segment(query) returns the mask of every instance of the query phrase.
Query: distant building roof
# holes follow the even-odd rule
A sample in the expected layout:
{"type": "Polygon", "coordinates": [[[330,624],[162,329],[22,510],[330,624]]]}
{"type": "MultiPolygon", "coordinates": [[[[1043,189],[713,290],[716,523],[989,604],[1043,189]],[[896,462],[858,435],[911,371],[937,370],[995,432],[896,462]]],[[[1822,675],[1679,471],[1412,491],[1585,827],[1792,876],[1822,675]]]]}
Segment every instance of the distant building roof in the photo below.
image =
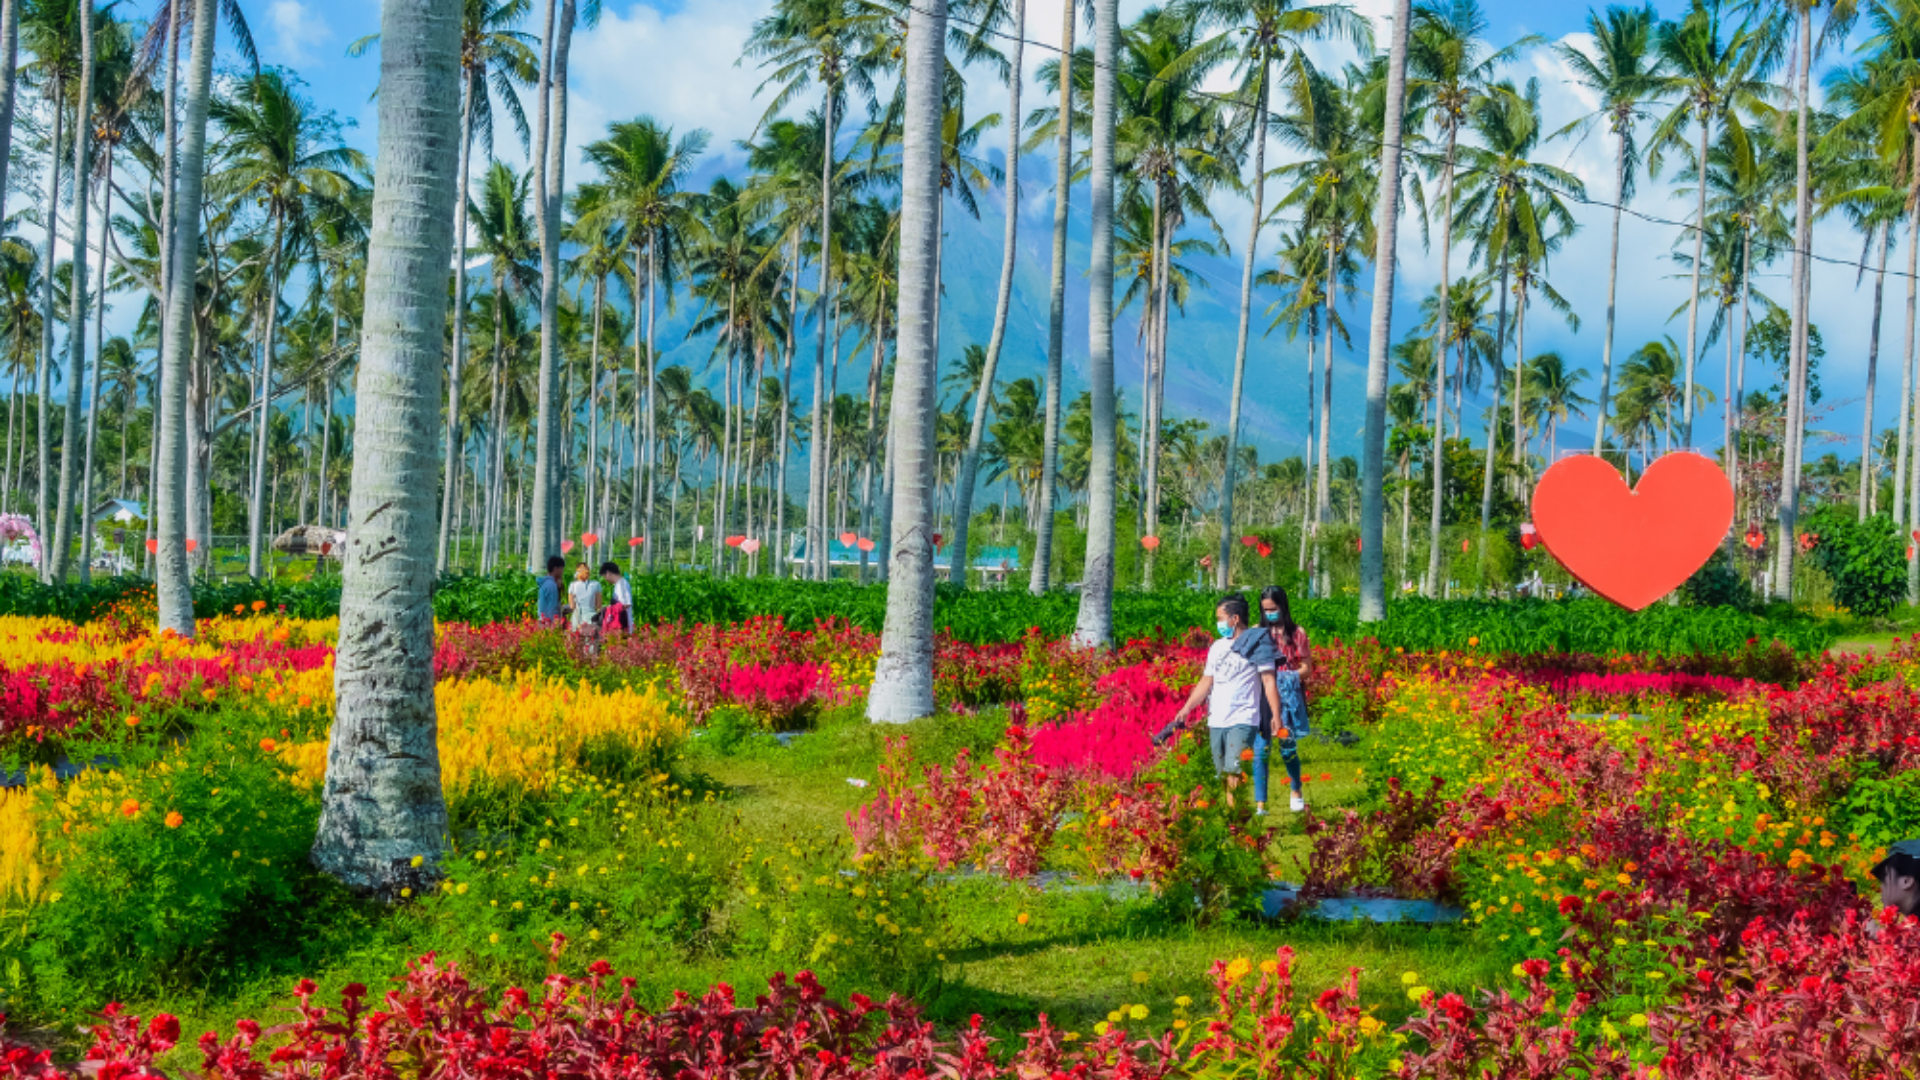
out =
{"type": "Polygon", "coordinates": [[[145,518],[143,506],[139,501],[115,498],[104,501],[95,508],[90,517],[90,521],[96,524],[109,519],[123,523],[145,518]]]}

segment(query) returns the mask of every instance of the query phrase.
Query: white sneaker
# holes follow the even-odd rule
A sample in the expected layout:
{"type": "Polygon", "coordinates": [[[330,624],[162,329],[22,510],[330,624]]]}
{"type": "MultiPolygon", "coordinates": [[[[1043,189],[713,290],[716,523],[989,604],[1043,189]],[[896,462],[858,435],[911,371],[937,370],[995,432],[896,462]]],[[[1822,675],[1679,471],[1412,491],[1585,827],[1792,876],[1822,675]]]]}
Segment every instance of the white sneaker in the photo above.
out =
{"type": "Polygon", "coordinates": [[[1290,798],[1290,811],[1297,813],[1303,812],[1306,808],[1306,803],[1303,797],[1300,793],[1293,793],[1290,798]]]}

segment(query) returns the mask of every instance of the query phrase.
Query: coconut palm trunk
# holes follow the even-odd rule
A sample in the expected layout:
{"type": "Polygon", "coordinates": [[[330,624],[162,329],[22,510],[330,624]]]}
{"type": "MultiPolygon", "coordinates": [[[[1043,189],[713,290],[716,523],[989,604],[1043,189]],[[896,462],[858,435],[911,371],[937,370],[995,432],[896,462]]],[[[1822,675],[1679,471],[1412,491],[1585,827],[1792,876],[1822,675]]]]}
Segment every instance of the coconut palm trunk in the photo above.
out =
{"type": "Polygon", "coordinates": [[[1435,390],[1436,411],[1432,449],[1432,489],[1428,562],[1425,590],[1427,597],[1438,598],[1443,592],[1441,556],[1445,483],[1446,370],[1450,351],[1450,285],[1449,274],[1457,135],[1457,128],[1449,123],[1442,178],[1441,241],[1441,258],[1436,341],[1435,390]]]}
{"type": "MultiPolygon", "coordinates": [[[[36,367],[37,414],[36,419],[37,452],[35,458],[36,488],[35,515],[43,537],[51,541],[55,533],[51,462],[51,387],[56,326],[54,289],[55,243],[58,231],[59,180],[64,149],[65,92],[63,79],[56,75],[52,81],[53,127],[45,206],[46,230],[42,260],[42,318],[40,359],[36,367]]],[[[51,582],[56,555],[52,547],[46,546],[37,572],[42,582],[51,582]]]]}
{"type": "Polygon", "coordinates": [[[561,531],[559,485],[564,449],[559,433],[562,419],[559,383],[560,364],[558,326],[560,268],[559,259],[567,115],[567,65],[576,0],[563,0],[550,47],[551,77],[544,88],[550,102],[540,109],[547,124],[540,134],[535,186],[539,209],[538,218],[541,273],[541,316],[534,473],[531,488],[531,515],[525,568],[531,573],[543,572],[546,558],[558,552],[561,531]]]}
{"type": "MultiPolygon", "coordinates": [[[[90,582],[93,557],[94,533],[91,518],[94,496],[95,464],[103,363],[105,297],[107,289],[108,251],[112,193],[112,145],[103,145],[106,155],[101,186],[100,227],[94,303],[94,339],[96,355],[90,371],[83,459],[78,506],[81,523],[81,550],[79,577],[84,584],[90,582]]],[[[124,470],[124,430],[122,465],[124,470]]]]}
{"type": "Polygon", "coordinates": [[[278,322],[284,224],[277,212],[272,223],[272,240],[268,252],[268,292],[265,302],[261,371],[253,421],[253,447],[248,524],[248,576],[256,581],[264,575],[264,552],[263,529],[268,513],[265,497],[268,441],[272,408],[272,382],[278,322]]]}
{"type": "Polygon", "coordinates": [[[72,551],[74,507],[79,469],[85,464],[81,446],[80,414],[94,404],[84,393],[86,356],[87,276],[87,231],[94,69],[93,12],[91,0],[79,0],[80,44],[79,94],[75,107],[73,173],[73,209],[69,328],[67,343],[67,405],[64,414],[56,525],[49,576],[55,580],[65,579],[72,551]]]}
{"type": "MultiPolygon", "coordinates": [[[[1872,482],[1873,428],[1881,317],[1891,224],[1882,224],[1873,298],[1862,427],[1862,444],[1858,499],[1858,520],[1864,523],[1869,513],[1872,482]]],[[[1728,444],[1731,445],[1731,422],[1730,418],[1728,444]]],[[[1728,408],[1729,418],[1732,413],[1731,401],[1728,408]]]]}
{"type": "MultiPolygon", "coordinates": [[[[1792,334],[1784,456],[1779,503],[1777,571],[1772,587],[1776,598],[1791,600],[1802,447],[1805,422],[1806,352],[1810,266],[1807,258],[1811,243],[1811,213],[1809,123],[1809,72],[1812,54],[1811,7],[1799,9],[1797,90],[1795,232],[1791,279],[1793,293],[1792,334]]],[[[1909,600],[1920,597],[1920,560],[1908,561],[1909,600]]],[[[1692,406],[1692,386],[1690,377],[1686,386],[1688,416],[1692,406]]],[[[1701,161],[1706,161],[1703,143],[1701,161]]]]}
{"type": "MultiPolygon", "coordinates": [[[[1909,229],[1906,275],[1906,323],[1901,355],[1901,390],[1898,402],[1899,416],[1896,466],[1893,481],[1892,519],[1906,529],[1909,461],[1912,452],[1914,407],[1912,388],[1915,376],[1916,315],[1920,315],[1920,214],[1913,211],[1916,188],[1910,187],[1907,200],[1909,229]]],[[[1916,161],[1913,174],[1920,181],[1920,161],[1916,161]]]]}
{"type": "Polygon", "coordinates": [[[956,479],[954,499],[955,517],[952,547],[955,570],[951,575],[952,580],[964,588],[967,582],[966,566],[972,501],[1000,353],[1005,337],[1017,252],[1016,248],[1018,209],[1018,164],[1020,153],[1020,107],[1026,0],[1014,0],[1011,66],[1006,130],[1008,135],[1005,170],[1005,217],[1002,260],[992,326],[976,396],[970,433],[956,479]]]}
{"type": "Polygon", "coordinates": [[[1036,532],[1035,551],[1029,579],[1029,592],[1037,596],[1047,591],[1051,583],[1051,560],[1054,526],[1054,498],[1057,485],[1065,311],[1066,252],[1072,169],[1072,60],[1078,0],[1063,0],[1062,46],[1058,61],[1059,100],[1056,130],[1054,204],[1046,374],[1044,390],[1042,464],[1036,492],[1036,532]]]}
{"type": "Polygon", "coordinates": [[[1691,273],[1683,383],[1682,422],[1681,443],[1683,447],[1692,447],[1692,427],[1695,405],[1694,378],[1698,349],[1697,342],[1700,278],[1704,255],[1704,239],[1708,222],[1706,203],[1709,171],[1706,166],[1712,119],[1711,110],[1702,109],[1699,119],[1700,128],[1698,156],[1695,160],[1700,163],[1691,273]]]}
{"type": "Polygon", "coordinates": [[[1263,48],[1256,84],[1253,143],[1252,214],[1247,245],[1243,255],[1233,372],[1226,437],[1226,452],[1220,499],[1220,533],[1215,573],[1217,586],[1223,589],[1229,584],[1233,536],[1233,502],[1235,490],[1237,447],[1243,398],[1254,268],[1264,208],[1265,153],[1268,127],[1268,79],[1270,62],[1263,48]]]}
{"type": "Polygon", "coordinates": [[[436,549],[436,571],[447,572],[450,540],[453,527],[455,499],[460,486],[461,446],[460,413],[466,342],[465,315],[467,304],[467,285],[466,281],[468,188],[470,175],[471,133],[475,106],[472,79],[463,79],[458,181],[455,214],[454,306],[452,316],[452,353],[444,436],[441,521],[436,549]]]}
{"type": "Polygon", "coordinates": [[[383,7],[378,152],[367,268],[362,358],[357,380],[354,463],[342,573],[341,630],[335,665],[335,705],[320,823],[312,853],[314,865],[357,891],[393,900],[436,879],[449,830],[436,744],[431,588],[435,561],[438,456],[432,435],[441,404],[448,261],[452,258],[459,113],[445,91],[459,75],[459,0],[388,0],[383,7]]]}
{"type": "MultiPolygon", "coordinates": [[[[658,459],[657,408],[656,399],[657,357],[655,346],[657,299],[656,285],[659,267],[658,248],[660,235],[657,229],[647,239],[646,293],[647,297],[644,390],[643,423],[645,459],[642,471],[644,479],[644,505],[642,513],[646,568],[650,572],[656,567],[653,538],[656,498],[655,471],[658,459]]],[[[636,486],[636,499],[641,494],[636,486]]]]}
{"type": "MultiPolygon", "coordinates": [[[[913,7],[907,36],[902,153],[897,357],[892,405],[890,458],[897,472],[893,495],[894,536],[889,548],[890,578],[881,648],[868,698],[867,717],[876,722],[903,723],[933,714],[935,706],[933,682],[933,520],[935,445],[936,330],[934,300],[938,287],[937,255],[946,0],[928,0],[913,7]]],[[[824,534],[821,518],[809,521],[809,555],[819,561],[812,537],[824,534]]],[[[818,427],[812,441],[820,444],[818,427]]]]}
{"type": "Polygon", "coordinates": [[[188,491],[189,394],[190,358],[196,352],[194,309],[206,145],[206,130],[219,0],[197,0],[183,115],[180,123],[176,183],[166,209],[172,221],[160,362],[159,441],[155,470],[156,572],[158,628],[191,638],[195,630],[191,592],[190,565],[185,543],[189,533],[188,509],[199,502],[188,491]]]}
{"type": "MultiPolygon", "coordinates": [[[[826,580],[829,570],[825,517],[827,472],[826,447],[823,435],[826,423],[824,398],[829,330],[832,247],[832,180],[837,86],[830,80],[825,84],[822,111],[823,128],[818,278],[815,315],[817,343],[813,377],[813,398],[810,416],[808,505],[805,548],[812,580],[826,580]]],[[[937,185],[933,197],[937,202],[939,195],[937,185]]]]}
{"type": "MultiPolygon", "coordinates": [[[[1074,639],[1081,645],[1104,648],[1111,643],[1115,557],[1114,542],[1117,451],[1113,336],[1114,238],[1115,62],[1118,39],[1118,0],[1095,0],[1095,63],[1090,164],[1092,228],[1088,309],[1091,434],[1087,506],[1087,542],[1081,592],[1074,639]]],[[[1264,121],[1264,92],[1260,97],[1264,121]]],[[[1240,360],[1244,367],[1244,340],[1240,360]]],[[[1247,313],[1243,302],[1242,325],[1247,313]]],[[[1257,194],[1255,220],[1259,214],[1257,194]]]]}
{"type": "Polygon", "coordinates": [[[1616,132],[1616,198],[1612,213],[1608,286],[1599,391],[1595,406],[1595,431],[1592,452],[1600,455],[1604,448],[1611,387],[1617,306],[1616,302],[1621,224],[1626,194],[1627,160],[1627,136],[1624,130],[1616,132]]]}

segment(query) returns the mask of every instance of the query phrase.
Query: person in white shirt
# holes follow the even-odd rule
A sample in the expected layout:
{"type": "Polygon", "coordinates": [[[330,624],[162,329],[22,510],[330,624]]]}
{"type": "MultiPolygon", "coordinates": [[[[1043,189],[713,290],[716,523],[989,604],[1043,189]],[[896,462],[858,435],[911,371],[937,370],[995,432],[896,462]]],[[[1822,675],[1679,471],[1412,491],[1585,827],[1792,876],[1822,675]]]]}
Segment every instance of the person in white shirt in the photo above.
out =
{"type": "Polygon", "coordinates": [[[1266,631],[1250,627],[1250,608],[1244,597],[1236,594],[1224,598],[1216,608],[1216,641],[1210,646],[1202,677],[1169,726],[1169,730],[1183,725],[1188,717],[1204,700],[1208,711],[1209,742],[1215,771],[1221,775],[1240,774],[1242,761],[1251,761],[1260,722],[1260,698],[1264,695],[1273,716],[1281,714],[1275,679],[1277,654],[1266,631]]]}
{"type": "Polygon", "coordinates": [[[600,581],[595,579],[588,564],[583,561],[576,566],[573,583],[569,586],[568,593],[570,613],[570,627],[574,632],[592,635],[598,631],[598,618],[602,605],[602,587],[600,581]]]}

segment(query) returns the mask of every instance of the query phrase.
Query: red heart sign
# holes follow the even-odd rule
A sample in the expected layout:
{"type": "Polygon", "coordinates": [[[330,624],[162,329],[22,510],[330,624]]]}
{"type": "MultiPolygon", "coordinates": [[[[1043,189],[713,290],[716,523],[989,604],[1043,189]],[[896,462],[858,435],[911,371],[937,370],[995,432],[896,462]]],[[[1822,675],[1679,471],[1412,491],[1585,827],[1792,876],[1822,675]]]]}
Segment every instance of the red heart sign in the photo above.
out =
{"type": "Polygon", "coordinates": [[[858,538],[857,534],[850,531],[839,533],[839,539],[842,544],[850,546],[854,544],[858,538]]]}
{"type": "Polygon", "coordinates": [[[144,543],[149,554],[156,554],[158,549],[158,543],[157,539],[147,539],[144,543]]]}
{"type": "Polygon", "coordinates": [[[1629,490],[1616,468],[1592,455],[1570,456],[1552,466],[1540,480],[1533,495],[1533,521],[1543,543],[1566,569],[1597,593],[1630,610],[1641,610],[1675,589],[1706,561],[1731,527],[1734,508],[1733,489],[1719,466],[1702,455],[1682,451],[1659,458],[1644,472],[1636,489],[1629,490]]]}
{"type": "Polygon", "coordinates": [[[575,545],[573,541],[569,540],[564,540],[561,544],[561,551],[563,555],[571,553],[575,545]]]}

